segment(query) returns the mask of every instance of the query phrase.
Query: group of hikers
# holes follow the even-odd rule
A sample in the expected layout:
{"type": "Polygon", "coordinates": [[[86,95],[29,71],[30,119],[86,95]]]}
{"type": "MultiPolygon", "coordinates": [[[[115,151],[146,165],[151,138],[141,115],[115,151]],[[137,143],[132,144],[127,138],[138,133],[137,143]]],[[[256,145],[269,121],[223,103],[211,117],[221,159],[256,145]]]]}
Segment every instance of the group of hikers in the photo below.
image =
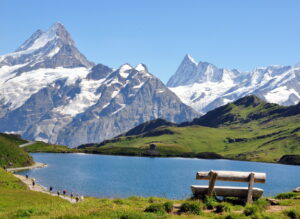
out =
{"type": "MultiPolygon", "coordinates": [[[[75,197],[73,193],[70,193],[70,195],[71,201],[74,197],[76,202],[82,201],[84,200],[84,196],[77,194],[75,197]]],[[[36,183],[35,184],[35,179],[33,178],[31,179],[32,183],[32,187],[34,187],[36,183]]],[[[62,193],[63,196],[67,196],[67,191],[65,190],[63,190],[62,193]]],[[[49,192],[51,193],[53,192],[53,188],[51,185],[49,188],[49,192]]],[[[59,190],[58,190],[56,194],[58,195],[56,196],[60,196],[61,194],[59,190]]],[[[26,175],[26,179],[29,179],[28,175],[26,175]]]]}
{"type": "MultiPolygon", "coordinates": [[[[73,195],[75,194],[71,193],[70,194],[70,198],[73,199],[75,197],[75,198],[76,202],[83,201],[84,197],[83,196],[78,194],[75,196],[73,195]]],[[[63,196],[67,196],[67,191],[65,190],[63,190],[62,193],[63,196]]],[[[49,192],[51,193],[53,191],[53,187],[51,186],[50,185],[49,192]]],[[[57,191],[57,196],[60,196],[61,195],[60,191],[57,191]]]]}

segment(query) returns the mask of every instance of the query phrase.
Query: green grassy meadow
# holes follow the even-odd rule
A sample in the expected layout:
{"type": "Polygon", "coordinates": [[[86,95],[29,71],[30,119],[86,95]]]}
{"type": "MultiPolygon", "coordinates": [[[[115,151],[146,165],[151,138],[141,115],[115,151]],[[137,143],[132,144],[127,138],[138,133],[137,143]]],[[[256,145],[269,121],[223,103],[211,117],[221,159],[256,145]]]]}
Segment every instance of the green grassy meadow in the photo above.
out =
{"type": "Polygon", "coordinates": [[[118,141],[114,142],[108,142],[103,146],[86,148],[85,151],[89,152],[109,154],[124,154],[140,156],[147,153],[150,144],[153,143],[157,146],[158,156],[187,156],[196,157],[198,153],[205,152],[215,152],[229,159],[270,162],[277,162],[284,154],[300,154],[300,147],[299,143],[300,131],[293,131],[299,127],[300,117],[298,117],[281,119],[278,121],[273,121],[264,123],[254,122],[247,124],[232,125],[231,127],[224,127],[214,128],[194,125],[185,127],[159,127],[158,130],[169,130],[174,134],[166,134],[159,136],[152,136],[146,137],[142,135],[132,136],[124,136],[118,137],[118,141]]]}
{"type": "Polygon", "coordinates": [[[33,161],[30,155],[27,153],[21,148],[19,148],[19,145],[28,142],[13,135],[4,134],[0,133],[0,167],[5,167],[3,166],[10,167],[16,167],[27,166],[32,165],[33,161]]]}
{"type": "Polygon", "coordinates": [[[135,135],[122,135],[100,144],[83,148],[85,152],[92,153],[115,154],[141,156],[168,156],[199,157],[199,153],[208,152],[214,152],[228,159],[269,162],[277,162],[284,155],[300,155],[300,111],[295,107],[299,106],[284,107],[274,104],[265,103],[254,96],[250,96],[241,99],[216,109],[197,119],[190,123],[182,124],[178,126],[170,125],[163,126],[145,131],[135,135]],[[151,143],[156,145],[155,152],[149,150],[151,143]]]}
{"type": "Polygon", "coordinates": [[[75,152],[78,150],[69,148],[67,146],[59,145],[50,144],[39,141],[37,141],[37,142],[31,145],[24,147],[24,149],[26,152],[37,153],[41,152],[44,153],[50,152],[51,153],[68,153],[75,152]]]}

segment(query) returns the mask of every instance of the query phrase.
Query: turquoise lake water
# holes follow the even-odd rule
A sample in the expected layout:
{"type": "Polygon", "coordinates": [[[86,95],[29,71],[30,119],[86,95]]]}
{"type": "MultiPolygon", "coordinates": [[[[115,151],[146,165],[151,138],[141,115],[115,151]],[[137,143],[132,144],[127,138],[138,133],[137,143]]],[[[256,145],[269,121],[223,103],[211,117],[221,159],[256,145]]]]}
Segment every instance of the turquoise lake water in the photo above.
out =
{"type": "MultiPolygon", "coordinates": [[[[212,160],[181,158],[157,158],[118,156],[81,154],[64,154],[42,153],[35,153],[31,154],[36,161],[48,164],[48,167],[20,172],[20,174],[35,178],[38,183],[48,188],[52,186],[54,191],[66,189],[68,192],[79,193],[86,196],[122,198],[132,196],[149,196],[164,197],[175,199],[183,199],[191,196],[190,185],[208,185],[208,180],[200,181],[195,179],[196,172],[200,171],[219,170],[245,171],[266,172],[267,176],[266,184],[255,184],[255,187],[263,188],[265,191],[264,195],[268,196],[283,192],[289,191],[296,187],[300,187],[300,166],[238,161],[224,160],[212,160]]],[[[217,185],[232,185],[247,186],[247,183],[217,182],[217,185]]]]}

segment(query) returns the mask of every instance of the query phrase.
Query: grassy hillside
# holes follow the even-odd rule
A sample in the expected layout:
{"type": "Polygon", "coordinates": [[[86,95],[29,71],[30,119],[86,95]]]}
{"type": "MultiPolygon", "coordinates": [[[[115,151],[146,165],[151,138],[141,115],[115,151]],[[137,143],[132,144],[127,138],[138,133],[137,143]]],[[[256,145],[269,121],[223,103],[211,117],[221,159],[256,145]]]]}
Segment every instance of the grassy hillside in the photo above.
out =
{"type": "Polygon", "coordinates": [[[257,97],[252,95],[253,96],[247,96],[243,98],[236,100],[236,101],[217,108],[209,112],[203,116],[199,118],[194,119],[191,123],[184,123],[180,126],[193,125],[200,125],[212,127],[228,126],[235,124],[247,123],[251,121],[260,119],[264,118],[270,120],[281,116],[282,117],[286,116],[288,110],[293,107],[288,107],[280,106],[277,104],[268,103],[262,100],[257,97]]]}
{"type": "Polygon", "coordinates": [[[31,156],[21,148],[20,149],[18,145],[26,143],[26,141],[19,138],[18,136],[5,134],[0,133],[0,167],[14,167],[27,166],[32,164],[33,162],[31,156]]]}
{"type": "Polygon", "coordinates": [[[34,153],[41,152],[62,153],[68,153],[75,152],[78,150],[69,148],[67,146],[57,145],[50,144],[38,141],[38,142],[35,143],[31,145],[24,147],[24,149],[25,151],[34,153]]]}
{"type": "Polygon", "coordinates": [[[0,218],[6,219],[15,218],[33,218],[37,219],[60,218],[76,218],[88,219],[92,218],[111,219],[150,219],[163,218],[186,219],[195,218],[193,219],[208,218],[222,219],[229,218],[256,218],[283,219],[298,218],[300,215],[299,209],[300,205],[300,199],[293,199],[298,195],[295,193],[280,194],[279,206],[273,209],[264,198],[260,199],[252,204],[245,206],[235,199],[229,199],[225,201],[218,201],[213,198],[207,199],[206,201],[192,200],[169,200],[162,198],[154,198],[132,197],[124,199],[101,199],[86,197],[83,202],[72,204],[63,199],[43,193],[28,190],[22,182],[9,173],[0,168],[0,218]]]}
{"type": "Polygon", "coordinates": [[[163,124],[153,129],[146,128],[147,131],[142,131],[134,135],[123,134],[123,135],[93,146],[85,147],[86,152],[110,154],[121,154],[143,156],[183,156],[202,157],[204,152],[213,152],[230,159],[271,162],[277,162],[284,155],[300,154],[300,115],[300,111],[295,110],[295,106],[291,107],[282,107],[275,104],[270,104],[260,100],[256,97],[250,96],[241,99],[233,103],[225,105],[212,111],[190,123],[184,123],[177,126],[170,126],[163,124]],[[150,151],[150,144],[155,144],[156,148],[150,151]],[[292,111],[294,113],[287,113],[292,111]]]}

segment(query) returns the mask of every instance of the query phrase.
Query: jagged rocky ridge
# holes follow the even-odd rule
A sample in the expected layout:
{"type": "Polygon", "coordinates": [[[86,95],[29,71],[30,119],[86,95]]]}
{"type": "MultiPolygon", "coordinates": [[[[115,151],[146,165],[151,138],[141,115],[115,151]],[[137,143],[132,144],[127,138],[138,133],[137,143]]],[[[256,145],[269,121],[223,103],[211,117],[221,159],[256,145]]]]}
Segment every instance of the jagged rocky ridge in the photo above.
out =
{"type": "Polygon", "coordinates": [[[78,51],[73,40],[62,24],[56,23],[47,32],[37,31],[13,53],[0,56],[0,132],[12,132],[21,134],[23,138],[46,141],[47,142],[67,145],[72,147],[89,142],[98,142],[118,135],[144,122],[158,118],[162,118],[172,122],[180,122],[191,120],[200,115],[196,111],[182,103],[179,98],[164,85],[160,80],[149,73],[146,65],[140,64],[134,68],[126,63],[116,70],[101,64],[96,65],[89,61],[78,51]]]}
{"type": "Polygon", "coordinates": [[[186,55],[176,72],[170,79],[167,84],[170,89],[179,96],[182,101],[193,108],[202,113],[204,113],[230,102],[232,102],[242,97],[253,94],[268,102],[283,105],[293,105],[298,103],[300,99],[300,68],[299,64],[294,66],[271,66],[258,68],[250,72],[242,72],[235,69],[232,70],[219,68],[212,64],[205,62],[196,62],[190,55],[186,55]]]}

